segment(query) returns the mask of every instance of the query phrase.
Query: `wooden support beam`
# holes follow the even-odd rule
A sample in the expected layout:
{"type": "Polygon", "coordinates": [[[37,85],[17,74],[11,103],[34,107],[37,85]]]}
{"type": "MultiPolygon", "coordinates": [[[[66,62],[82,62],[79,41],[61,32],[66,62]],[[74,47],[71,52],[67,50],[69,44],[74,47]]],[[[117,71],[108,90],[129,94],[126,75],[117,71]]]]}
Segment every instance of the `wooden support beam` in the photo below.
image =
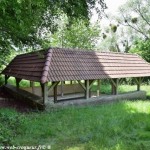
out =
{"type": "Polygon", "coordinates": [[[34,86],[34,82],[32,81],[30,81],[30,86],[32,89],[32,93],[34,94],[35,93],[34,86]]]}
{"type": "Polygon", "coordinates": [[[77,80],[78,82],[84,90],[86,90],[86,86],[82,83],[81,82],[80,80],[77,80]]]}
{"type": "Polygon", "coordinates": [[[123,83],[124,79],[125,78],[121,78],[118,82],[119,86],[120,85],[123,83]]]}
{"type": "Polygon", "coordinates": [[[89,88],[90,90],[92,86],[96,80],[89,80],[89,88]]]}
{"type": "Polygon", "coordinates": [[[137,84],[138,84],[138,80],[139,79],[135,78],[134,79],[136,83],[137,84]]]}
{"type": "Polygon", "coordinates": [[[52,84],[48,89],[48,91],[49,93],[51,89],[52,90],[55,86],[59,84],[59,80],[58,82],[52,82],[52,84]]]}
{"type": "MultiPolygon", "coordinates": [[[[54,103],[58,102],[57,101],[57,88],[58,84],[57,83],[54,87],[54,103]]],[[[58,81],[58,83],[59,83],[59,82],[58,81]]]]}
{"type": "Polygon", "coordinates": [[[42,94],[43,99],[43,103],[45,106],[48,102],[48,83],[43,83],[45,84],[41,84],[42,94]]]}
{"type": "Polygon", "coordinates": [[[93,80],[89,80],[89,97],[90,98],[92,94],[91,92],[91,88],[90,87],[92,87],[92,84],[93,80]]]}
{"type": "Polygon", "coordinates": [[[85,95],[86,99],[89,99],[89,88],[90,90],[89,85],[89,80],[85,80],[85,84],[86,88],[85,95]]]}
{"type": "Polygon", "coordinates": [[[98,79],[97,82],[97,96],[100,96],[100,79],[98,79]]]}
{"type": "Polygon", "coordinates": [[[46,82],[44,85],[44,88],[43,99],[45,106],[48,102],[48,87],[46,82]]]}
{"type": "Polygon", "coordinates": [[[120,79],[115,79],[116,85],[116,91],[115,92],[117,93],[115,93],[117,96],[118,92],[119,80],[120,79]]]}
{"type": "Polygon", "coordinates": [[[141,83],[143,79],[140,77],[139,78],[135,78],[135,80],[137,84],[137,91],[140,91],[141,83]]]}
{"type": "Polygon", "coordinates": [[[5,76],[5,85],[6,85],[10,76],[6,75],[5,76]]]}
{"type": "Polygon", "coordinates": [[[96,80],[89,80],[89,97],[93,96],[92,95],[91,89],[93,84],[96,80]]]}
{"type": "Polygon", "coordinates": [[[110,79],[112,83],[115,87],[117,86],[116,83],[116,79],[110,79]]]}
{"type": "Polygon", "coordinates": [[[62,80],[61,83],[61,97],[63,97],[64,96],[63,89],[64,82],[62,80]]]}
{"type": "Polygon", "coordinates": [[[19,88],[19,84],[22,79],[18,78],[14,78],[16,79],[16,87],[19,88]]]}
{"type": "Polygon", "coordinates": [[[111,84],[112,82],[111,86],[112,84],[112,95],[117,95],[118,93],[118,81],[120,80],[116,79],[111,79],[111,84]]]}
{"type": "Polygon", "coordinates": [[[141,79],[141,84],[143,82],[144,78],[145,77],[140,77],[141,79]]]}

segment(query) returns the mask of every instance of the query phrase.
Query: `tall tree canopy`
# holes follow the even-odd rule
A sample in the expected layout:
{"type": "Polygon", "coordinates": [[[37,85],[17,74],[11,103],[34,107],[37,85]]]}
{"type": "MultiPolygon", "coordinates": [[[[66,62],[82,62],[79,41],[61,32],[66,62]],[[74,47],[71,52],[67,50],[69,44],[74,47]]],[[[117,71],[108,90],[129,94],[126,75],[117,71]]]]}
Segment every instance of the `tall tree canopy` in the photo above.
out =
{"type": "Polygon", "coordinates": [[[45,46],[44,47],[50,46],[55,47],[74,48],[83,49],[89,50],[87,49],[96,49],[97,43],[99,39],[101,30],[100,29],[100,25],[97,23],[93,24],[89,24],[87,27],[87,21],[86,21],[79,19],[73,20],[71,25],[68,26],[69,21],[67,16],[66,15],[62,15],[57,21],[58,26],[58,30],[54,33],[48,33],[43,37],[41,38],[46,39],[41,43],[45,46]]]}
{"type": "MultiPolygon", "coordinates": [[[[132,48],[132,44],[133,46],[138,44],[142,42],[142,41],[145,43],[148,43],[144,41],[148,40],[149,42],[150,36],[150,0],[128,0],[125,4],[121,6],[118,12],[115,16],[110,14],[106,14],[106,16],[110,23],[104,30],[104,34],[102,35],[104,40],[102,42],[101,46],[108,48],[110,50],[114,49],[115,51],[119,51],[130,52],[128,51],[132,48]]],[[[141,46],[137,46],[136,48],[142,48],[141,46]]]]}
{"type": "Polygon", "coordinates": [[[49,31],[54,32],[57,28],[57,24],[55,24],[55,19],[62,13],[66,14],[68,17],[70,21],[69,20],[70,25],[73,18],[86,19],[88,20],[91,13],[92,13],[92,9],[95,9],[100,14],[106,7],[104,0],[14,0],[10,1],[6,0],[0,0],[0,15],[1,13],[0,22],[0,52],[1,54],[8,53],[9,48],[10,49],[21,47],[26,47],[30,45],[35,46],[38,42],[39,44],[39,39],[38,37],[45,31],[49,31]]]}
{"type": "Polygon", "coordinates": [[[120,16],[118,18],[118,22],[124,26],[128,27],[133,30],[142,38],[146,39],[150,39],[150,14],[150,0],[128,0],[127,3],[120,8],[120,16]]]}

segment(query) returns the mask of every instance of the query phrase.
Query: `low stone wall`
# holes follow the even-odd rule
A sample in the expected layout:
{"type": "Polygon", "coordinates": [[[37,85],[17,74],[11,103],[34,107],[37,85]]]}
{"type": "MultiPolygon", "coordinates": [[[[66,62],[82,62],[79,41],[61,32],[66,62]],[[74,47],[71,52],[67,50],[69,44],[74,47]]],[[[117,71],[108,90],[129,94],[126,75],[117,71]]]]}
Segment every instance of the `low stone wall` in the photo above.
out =
{"type": "Polygon", "coordinates": [[[145,100],[146,98],[146,92],[144,91],[134,91],[136,92],[131,92],[122,94],[114,95],[107,95],[98,97],[94,97],[87,100],[85,99],[72,100],[60,102],[58,103],[51,103],[46,106],[46,109],[49,110],[52,108],[62,108],[68,106],[79,106],[94,105],[113,102],[124,100],[145,100]]]}
{"type": "Polygon", "coordinates": [[[43,103],[43,98],[31,93],[21,89],[18,89],[14,86],[10,85],[6,84],[8,85],[4,85],[3,87],[6,92],[11,95],[14,99],[23,101],[27,103],[34,108],[38,108],[40,110],[44,110],[45,108],[45,107],[43,103]]]}
{"type": "MultiPolygon", "coordinates": [[[[78,84],[65,84],[67,85],[63,85],[63,93],[68,94],[70,94],[75,93],[73,94],[77,93],[81,93],[84,92],[83,88],[78,84]]],[[[32,87],[29,87],[25,88],[20,88],[31,93],[33,93],[37,95],[40,96],[42,96],[41,87],[35,87],[33,88],[33,92],[32,91],[32,87]]],[[[57,91],[58,95],[61,95],[61,85],[58,85],[57,91]]],[[[53,96],[53,90],[50,90],[49,94],[47,95],[49,96],[53,96]]]]}

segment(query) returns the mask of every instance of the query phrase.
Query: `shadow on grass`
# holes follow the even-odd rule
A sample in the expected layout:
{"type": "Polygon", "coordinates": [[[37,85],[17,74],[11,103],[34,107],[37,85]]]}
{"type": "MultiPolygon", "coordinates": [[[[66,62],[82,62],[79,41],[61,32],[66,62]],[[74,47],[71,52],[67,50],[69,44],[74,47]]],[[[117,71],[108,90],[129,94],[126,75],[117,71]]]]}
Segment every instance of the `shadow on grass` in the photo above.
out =
{"type": "MultiPolygon", "coordinates": [[[[84,150],[93,149],[117,149],[121,150],[132,149],[132,150],[143,149],[145,150],[150,149],[150,101],[123,101],[119,102],[94,106],[80,107],[72,107],[54,111],[49,112],[45,112],[24,114],[17,113],[18,117],[17,118],[19,123],[16,129],[13,129],[17,135],[9,135],[12,139],[11,143],[19,145],[51,145],[52,149],[63,149],[67,150],[86,149],[84,150]]],[[[9,117],[10,118],[14,116],[14,112],[10,110],[7,112],[9,110],[3,110],[3,113],[9,115],[5,115],[5,118],[9,117]]],[[[6,123],[3,124],[2,120],[0,120],[3,127],[6,123]]],[[[7,127],[11,132],[12,128],[7,127]]],[[[16,111],[15,114],[16,117],[16,111]]]]}
{"type": "MultiPolygon", "coordinates": [[[[60,142],[60,148],[64,146],[64,142],[66,144],[68,148],[64,147],[64,149],[119,149],[121,150],[126,149],[130,149],[134,150],[140,149],[149,150],[150,148],[150,118],[149,120],[150,114],[150,102],[148,101],[143,101],[145,102],[140,101],[128,102],[130,101],[126,101],[118,103],[110,104],[109,104],[101,106],[87,108],[83,108],[84,112],[81,113],[86,113],[90,116],[85,119],[91,120],[86,123],[82,124],[84,125],[84,132],[82,131],[78,131],[79,135],[75,135],[75,132],[74,134],[76,138],[72,138],[73,140],[70,144],[69,139],[63,140],[63,143],[60,142]]],[[[80,127],[77,129],[80,130],[80,127]]],[[[83,119],[84,121],[84,116],[83,119]]]]}

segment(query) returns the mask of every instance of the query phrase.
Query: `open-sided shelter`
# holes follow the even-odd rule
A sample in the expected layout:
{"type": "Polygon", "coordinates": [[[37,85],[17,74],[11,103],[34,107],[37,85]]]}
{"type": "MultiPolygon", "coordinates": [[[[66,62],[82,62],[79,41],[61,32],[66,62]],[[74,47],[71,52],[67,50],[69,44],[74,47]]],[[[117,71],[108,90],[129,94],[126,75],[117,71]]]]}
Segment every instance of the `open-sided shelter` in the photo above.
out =
{"type": "Polygon", "coordinates": [[[139,56],[135,54],[115,53],[107,52],[109,53],[102,52],[90,51],[78,50],[74,49],[56,48],[50,48],[46,50],[37,51],[29,53],[16,56],[10,63],[2,72],[5,76],[5,82],[7,84],[8,77],[12,76],[16,78],[16,84],[19,89],[19,82],[24,79],[34,82],[40,82],[41,84],[43,95],[43,103],[46,104],[48,100],[48,90],[53,89],[54,93],[54,102],[57,102],[57,88],[58,84],[62,81],[76,80],[81,86],[85,91],[85,96],[87,100],[89,97],[90,89],[95,80],[106,79],[110,79],[112,86],[112,93],[116,95],[118,85],[122,78],[134,77],[136,81],[138,86],[138,91],[140,88],[141,78],[150,76],[150,64],[148,63],[139,56]],[[48,82],[52,83],[50,87],[48,87],[48,82]],[[85,84],[82,83],[81,80],[85,80],[85,84]]]}

